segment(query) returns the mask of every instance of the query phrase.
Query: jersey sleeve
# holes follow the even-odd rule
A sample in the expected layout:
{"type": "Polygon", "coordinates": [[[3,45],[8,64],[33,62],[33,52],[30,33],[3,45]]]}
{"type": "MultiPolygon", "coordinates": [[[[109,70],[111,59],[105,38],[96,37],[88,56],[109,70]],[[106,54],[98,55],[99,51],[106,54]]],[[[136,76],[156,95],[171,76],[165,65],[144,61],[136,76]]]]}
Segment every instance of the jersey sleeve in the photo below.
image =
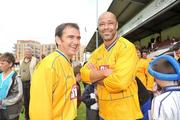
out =
{"type": "Polygon", "coordinates": [[[30,118],[33,120],[51,120],[52,118],[53,113],[52,108],[53,107],[52,104],[53,83],[53,79],[54,81],[56,75],[54,69],[49,68],[43,64],[42,64],[38,66],[34,72],[33,77],[31,82],[30,97],[30,118]]]}
{"type": "Polygon", "coordinates": [[[120,53],[115,56],[117,58],[116,63],[113,67],[113,73],[109,76],[104,79],[104,84],[107,90],[112,93],[116,93],[121,91],[127,89],[133,81],[134,79],[135,72],[136,66],[138,59],[135,47],[133,47],[135,46],[131,44],[129,45],[124,45],[126,46],[120,49],[115,51],[119,51],[120,53]]]}

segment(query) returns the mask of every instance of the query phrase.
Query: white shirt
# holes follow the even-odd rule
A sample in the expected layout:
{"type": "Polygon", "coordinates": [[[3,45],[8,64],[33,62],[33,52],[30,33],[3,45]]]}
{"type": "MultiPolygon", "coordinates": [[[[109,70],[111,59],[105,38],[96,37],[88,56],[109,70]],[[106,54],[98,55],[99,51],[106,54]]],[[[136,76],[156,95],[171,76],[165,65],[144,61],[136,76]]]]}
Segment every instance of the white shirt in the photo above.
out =
{"type": "Polygon", "coordinates": [[[180,91],[169,91],[167,92],[160,94],[162,95],[157,96],[153,99],[152,104],[151,110],[152,118],[154,120],[180,120],[180,91]]]}
{"type": "Polygon", "coordinates": [[[96,103],[92,104],[90,107],[90,109],[94,110],[98,110],[98,107],[96,94],[92,93],[90,93],[91,100],[92,98],[96,100],[96,103]]]}

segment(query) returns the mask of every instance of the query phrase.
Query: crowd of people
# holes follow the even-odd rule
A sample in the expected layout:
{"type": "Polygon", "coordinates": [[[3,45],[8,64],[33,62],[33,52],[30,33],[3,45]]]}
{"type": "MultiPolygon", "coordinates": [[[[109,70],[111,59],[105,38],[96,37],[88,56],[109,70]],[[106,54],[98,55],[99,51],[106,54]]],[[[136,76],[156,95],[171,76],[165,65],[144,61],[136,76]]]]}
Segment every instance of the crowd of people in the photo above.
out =
{"type": "Polygon", "coordinates": [[[55,34],[55,41],[57,48],[54,52],[44,57],[43,55],[43,60],[39,61],[33,56],[31,47],[25,47],[25,57],[20,62],[20,69],[18,75],[14,68],[15,59],[12,53],[5,53],[0,56],[0,120],[18,120],[22,107],[22,103],[24,103],[25,116],[25,120],[74,120],[77,116],[77,110],[82,102],[86,105],[86,120],[141,120],[180,120],[180,104],[179,100],[180,96],[180,66],[179,62],[180,56],[180,42],[173,46],[173,50],[175,53],[174,57],[167,55],[161,55],[153,60],[147,58],[147,52],[143,51],[128,40],[123,37],[119,37],[117,32],[118,28],[118,22],[115,15],[110,12],[105,12],[98,18],[98,30],[100,35],[103,40],[103,44],[98,47],[91,55],[87,62],[83,66],[79,65],[73,67],[71,61],[73,57],[79,49],[81,37],[79,27],[76,23],[63,23],[56,27],[55,34]],[[84,91],[81,91],[81,82],[84,82],[84,91]]]}

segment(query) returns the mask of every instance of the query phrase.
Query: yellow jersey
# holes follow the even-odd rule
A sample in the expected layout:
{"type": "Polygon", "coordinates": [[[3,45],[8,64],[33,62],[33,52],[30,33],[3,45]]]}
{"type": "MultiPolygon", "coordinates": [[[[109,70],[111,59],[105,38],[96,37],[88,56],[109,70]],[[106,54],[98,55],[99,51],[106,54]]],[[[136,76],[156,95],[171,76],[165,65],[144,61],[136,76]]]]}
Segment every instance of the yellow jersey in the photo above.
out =
{"type": "Polygon", "coordinates": [[[154,82],[154,77],[149,74],[148,69],[149,64],[149,60],[141,58],[140,58],[138,62],[136,70],[137,70],[136,73],[136,75],[141,81],[146,88],[151,91],[153,90],[154,82]]]}
{"type": "Polygon", "coordinates": [[[135,70],[138,59],[137,55],[136,50],[133,44],[121,36],[117,41],[115,45],[108,51],[106,49],[104,44],[103,44],[97,49],[92,53],[92,55],[88,61],[88,62],[81,70],[81,76],[83,81],[87,83],[91,83],[90,76],[90,71],[86,65],[89,63],[93,63],[98,69],[101,65],[108,66],[113,70],[112,74],[107,77],[103,80],[104,86],[100,85],[97,85],[98,97],[99,108],[100,116],[105,120],[133,120],[137,119],[142,118],[142,115],[138,99],[138,91],[137,84],[135,78],[135,70]]]}
{"type": "Polygon", "coordinates": [[[30,97],[30,119],[33,120],[74,120],[77,115],[77,98],[76,81],[74,76],[73,69],[71,64],[67,58],[63,53],[62,51],[56,50],[56,51],[52,53],[48,56],[43,59],[37,66],[33,74],[33,77],[31,82],[30,97]]]}

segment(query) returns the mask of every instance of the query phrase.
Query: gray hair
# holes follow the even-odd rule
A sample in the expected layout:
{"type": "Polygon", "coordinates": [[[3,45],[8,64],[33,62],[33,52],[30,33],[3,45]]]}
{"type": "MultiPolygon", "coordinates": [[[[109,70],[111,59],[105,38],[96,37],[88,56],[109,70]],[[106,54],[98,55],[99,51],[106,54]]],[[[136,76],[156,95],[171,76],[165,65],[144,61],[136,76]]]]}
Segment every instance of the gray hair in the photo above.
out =
{"type": "Polygon", "coordinates": [[[29,46],[27,46],[23,49],[33,51],[33,49],[29,46]]]}

